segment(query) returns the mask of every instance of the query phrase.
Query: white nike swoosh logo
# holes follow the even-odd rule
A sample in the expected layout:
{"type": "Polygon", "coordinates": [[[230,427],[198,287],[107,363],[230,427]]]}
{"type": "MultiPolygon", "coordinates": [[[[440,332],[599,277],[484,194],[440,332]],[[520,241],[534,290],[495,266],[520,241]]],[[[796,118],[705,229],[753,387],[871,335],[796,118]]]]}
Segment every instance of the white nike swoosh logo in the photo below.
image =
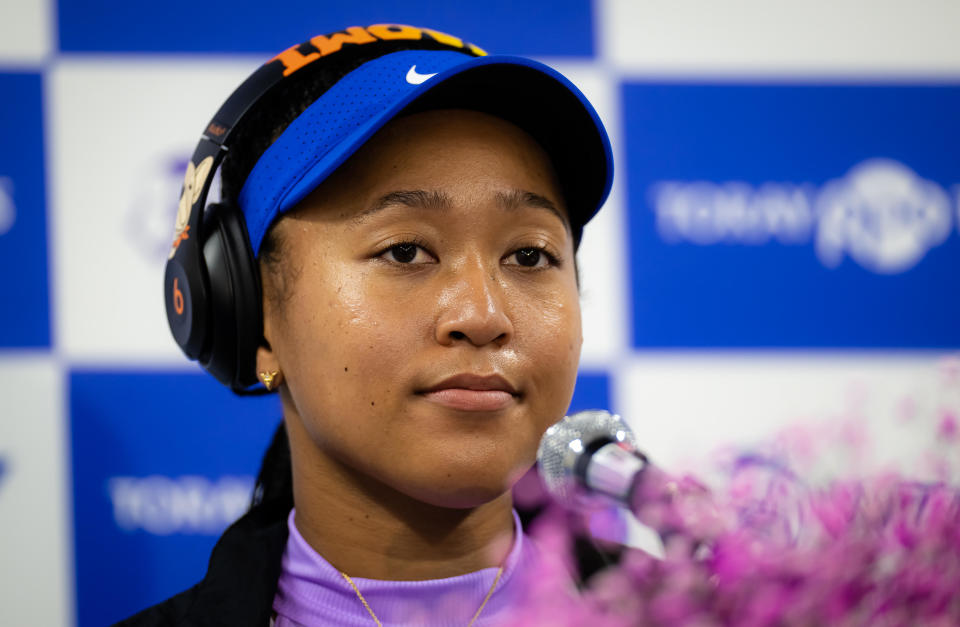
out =
{"type": "Polygon", "coordinates": [[[418,85],[423,83],[430,78],[436,75],[436,73],[424,74],[416,72],[416,65],[413,65],[408,71],[406,75],[406,80],[409,84],[418,85]]]}

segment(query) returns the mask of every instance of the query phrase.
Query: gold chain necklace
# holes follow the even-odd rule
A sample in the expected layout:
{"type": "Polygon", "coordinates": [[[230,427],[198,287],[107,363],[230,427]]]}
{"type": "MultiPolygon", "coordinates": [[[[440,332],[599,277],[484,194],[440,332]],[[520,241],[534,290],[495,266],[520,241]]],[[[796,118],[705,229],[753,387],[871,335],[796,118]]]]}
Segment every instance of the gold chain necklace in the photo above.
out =
{"type": "MultiPolygon", "coordinates": [[[[353,589],[359,599],[378,627],[382,627],[382,624],[350,576],[342,571],[339,571],[341,575],[353,589]]],[[[503,566],[501,565],[498,570],[491,586],[486,596],[467,626],[471,627],[478,618],[495,590],[503,572],[503,566]]]]}

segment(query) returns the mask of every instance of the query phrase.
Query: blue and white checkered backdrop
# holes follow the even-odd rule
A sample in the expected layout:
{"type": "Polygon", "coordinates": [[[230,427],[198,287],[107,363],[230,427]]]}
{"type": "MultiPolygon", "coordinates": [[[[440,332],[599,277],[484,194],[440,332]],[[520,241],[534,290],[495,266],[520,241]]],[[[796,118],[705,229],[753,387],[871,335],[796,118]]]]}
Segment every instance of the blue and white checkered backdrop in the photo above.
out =
{"type": "Polygon", "coordinates": [[[581,255],[586,344],[575,406],[607,406],[627,416],[644,447],[664,465],[695,467],[720,443],[751,443],[791,423],[853,416],[880,430],[880,454],[906,464],[911,431],[892,428],[905,405],[930,411],[938,404],[938,360],[960,346],[960,51],[956,35],[960,5],[949,0],[798,0],[794,2],[682,0],[331,1],[170,0],[147,3],[112,0],[0,0],[0,621],[0,625],[103,625],[198,581],[217,533],[244,509],[261,452],[281,415],[276,399],[238,400],[181,356],[166,328],[160,281],[185,162],[200,132],[225,96],[258,64],[296,41],[354,24],[410,23],[457,34],[491,51],[537,57],[565,72],[593,100],[612,135],[618,168],[613,195],[598,219],[588,227],[581,255]]]}

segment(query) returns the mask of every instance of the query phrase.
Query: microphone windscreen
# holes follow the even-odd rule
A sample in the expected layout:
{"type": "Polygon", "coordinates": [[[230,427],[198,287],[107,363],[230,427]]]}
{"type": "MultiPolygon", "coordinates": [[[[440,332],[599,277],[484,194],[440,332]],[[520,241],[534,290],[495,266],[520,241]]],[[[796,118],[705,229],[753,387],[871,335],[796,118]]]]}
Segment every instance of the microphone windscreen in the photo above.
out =
{"type": "Polygon", "coordinates": [[[633,433],[620,416],[601,410],[586,410],[563,418],[548,429],[542,438],[538,449],[537,458],[540,474],[549,493],[561,504],[574,508],[595,507],[609,504],[609,500],[591,496],[575,473],[579,458],[594,451],[593,445],[599,441],[624,443],[636,450],[637,446],[633,433]]]}

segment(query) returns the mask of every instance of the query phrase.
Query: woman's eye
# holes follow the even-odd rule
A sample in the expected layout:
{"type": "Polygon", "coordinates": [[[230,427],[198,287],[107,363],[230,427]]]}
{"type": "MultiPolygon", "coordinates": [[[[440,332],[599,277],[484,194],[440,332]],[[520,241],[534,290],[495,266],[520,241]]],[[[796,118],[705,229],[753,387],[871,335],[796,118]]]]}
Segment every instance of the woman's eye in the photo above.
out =
{"type": "Polygon", "coordinates": [[[530,247],[518,249],[507,258],[516,265],[527,267],[545,267],[551,264],[550,256],[544,251],[538,248],[530,247]]]}
{"type": "Polygon", "coordinates": [[[403,264],[420,263],[429,263],[433,258],[419,245],[412,243],[400,243],[389,247],[381,254],[390,261],[403,264]]]}

